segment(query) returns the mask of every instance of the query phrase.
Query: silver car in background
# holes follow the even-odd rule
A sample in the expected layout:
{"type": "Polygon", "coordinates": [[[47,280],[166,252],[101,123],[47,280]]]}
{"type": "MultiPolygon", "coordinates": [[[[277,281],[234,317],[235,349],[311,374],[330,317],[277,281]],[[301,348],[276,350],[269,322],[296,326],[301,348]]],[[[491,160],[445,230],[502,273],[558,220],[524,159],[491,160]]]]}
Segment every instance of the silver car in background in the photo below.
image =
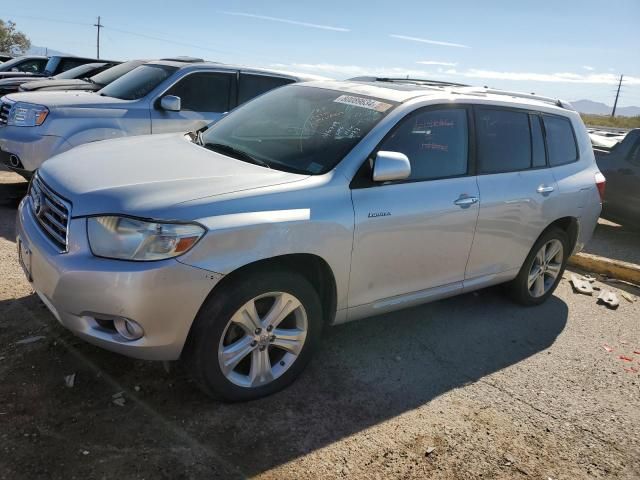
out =
{"type": "Polygon", "coordinates": [[[80,146],[43,164],[18,210],[17,235],[20,260],[36,292],[62,325],[91,343],[135,358],[184,361],[203,391],[231,400],[246,400],[275,392],[290,383],[307,364],[325,326],[363,318],[506,282],[514,299],[526,306],[543,303],[555,290],[570,254],[580,250],[592,235],[600,210],[604,178],[598,171],[587,132],[578,114],[563,103],[542,98],[461,86],[441,86],[390,80],[317,82],[282,87],[245,104],[202,133],[142,136],[80,146]]]}
{"type": "Polygon", "coordinates": [[[267,91],[290,83],[318,78],[268,70],[214,63],[187,57],[146,62],[110,83],[95,94],[91,92],[50,91],[14,93],[4,96],[0,102],[0,160],[12,170],[27,178],[49,158],[81,144],[127,136],[197,130],[219,119],[227,112],[239,105],[267,91]]]}

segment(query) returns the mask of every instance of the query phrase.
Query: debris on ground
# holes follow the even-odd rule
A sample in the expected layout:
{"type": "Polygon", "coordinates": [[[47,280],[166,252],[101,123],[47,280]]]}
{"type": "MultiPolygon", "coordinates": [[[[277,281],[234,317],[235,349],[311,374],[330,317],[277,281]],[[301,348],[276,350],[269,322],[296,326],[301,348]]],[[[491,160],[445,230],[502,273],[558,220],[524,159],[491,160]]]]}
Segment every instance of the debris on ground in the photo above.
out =
{"type": "Polygon", "coordinates": [[[629,357],[624,355],[620,355],[619,358],[620,359],[624,361],[631,362],[633,362],[633,359],[629,357]]]}
{"type": "Polygon", "coordinates": [[[639,370],[637,368],[633,367],[623,367],[624,371],[628,373],[637,373],[639,370]]]}
{"type": "Polygon", "coordinates": [[[85,455],[85,456],[90,454],[91,453],[87,450],[82,450],[82,454],[85,455]]]}
{"type": "Polygon", "coordinates": [[[138,392],[142,389],[140,387],[139,385],[135,385],[134,388],[135,391],[138,392]]]}
{"type": "Polygon", "coordinates": [[[22,339],[16,342],[15,341],[16,345],[24,345],[34,343],[43,339],[47,337],[40,335],[38,336],[33,336],[22,339]]]}
{"type": "Polygon", "coordinates": [[[121,391],[112,395],[112,402],[117,405],[121,407],[125,406],[126,401],[124,397],[123,396],[123,392],[121,391]]]}
{"type": "Polygon", "coordinates": [[[66,387],[71,388],[73,388],[75,383],[76,372],[72,374],[64,376],[64,380],[66,387]]]}
{"type": "Polygon", "coordinates": [[[631,303],[635,302],[637,299],[637,297],[627,292],[623,291],[622,290],[621,295],[625,300],[626,300],[631,303]]]}
{"type": "Polygon", "coordinates": [[[619,301],[616,294],[614,292],[607,290],[603,290],[597,298],[597,303],[601,304],[605,304],[608,308],[613,309],[617,309],[619,305],[619,301]]]}
{"type": "Polygon", "coordinates": [[[594,283],[596,280],[596,278],[590,274],[586,275],[584,275],[583,278],[586,281],[590,283],[594,283]]]}
{"type": "Polygon", "coordinates": [[[603,349],[610,353],[611,352],[614,350],[613,348],[606,344],[604,344],[603,347],[603,349]]]}
{"type": "Polygon", "coordinates": [[[514,464],[515,462],[516,461],[514,457],[509,454],[505,454],[503,457],[504,461],[504,466],[510,466],[514,464]]]}
{"type": "Polygon", "coordinates": [[[593,288],[590,282],[572,273],[570,280],[575,291],[587,295],[593,295],[593,288]]]}
{"type": "Polygon", "coordinates": [[[425,456],[430,456],[436,449],[436,447],[432,446],[430,446],[426,449],[425,456]]]}

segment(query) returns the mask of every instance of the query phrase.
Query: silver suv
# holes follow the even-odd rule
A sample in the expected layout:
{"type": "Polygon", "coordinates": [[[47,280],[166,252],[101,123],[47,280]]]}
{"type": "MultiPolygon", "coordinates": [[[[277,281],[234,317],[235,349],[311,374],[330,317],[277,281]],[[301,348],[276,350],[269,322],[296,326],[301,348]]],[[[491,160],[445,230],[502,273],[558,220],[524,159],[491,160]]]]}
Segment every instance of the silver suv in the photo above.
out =
{"type": "Polygon", "coordinates": [[[48,158],[82,144],[125,136],[196,130],[220,118],[231,109],[269,90],[294,82],[319,78],[208,62],[186,57],[146,63],[125,74],[97,92],[31,92],[8,94],[0,102],[0,159],[11,169],[28,178],[48,158]]]}
{"type": "Polygon", "coordinates": [[[19,207],[17,232],[20,260],[34,289],[60,323],[85,340],[110,350],[142,359],[184,360],[205,392],[233,400],[250,399],[277,391],[293,380],[309,360],[325,326],[358,319],[506,282],[515,300],[526,306],[541,304],[555,291],[570,253],[580,250],[591,236],[600,212],[604,178],[597,169],[588,135],[579,115],[561,102],[484,89],[387,81],[299,83],[274,90],[244,105],[202,133],[141,136],[82,146],[49,160],[34,177],[28,194],[19,207]]]}

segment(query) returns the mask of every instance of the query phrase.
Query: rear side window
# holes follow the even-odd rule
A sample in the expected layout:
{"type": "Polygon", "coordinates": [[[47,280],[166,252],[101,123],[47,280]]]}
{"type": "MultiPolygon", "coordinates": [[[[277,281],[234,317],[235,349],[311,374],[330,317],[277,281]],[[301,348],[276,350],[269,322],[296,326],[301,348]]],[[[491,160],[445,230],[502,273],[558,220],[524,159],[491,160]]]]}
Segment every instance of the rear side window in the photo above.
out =
{"type": "Polygon", "coordinates": [[[543,120],[544,124],[549,162],[551,166],[555,166],[567,164],[576,161],[578,157],[576,144],[571,123],[568,119],[557,116],[544,115],[543,120]]]}
{"type": "Polygon", "coordinates": [[[201,112],[225,112],[229,110],[230,91],[232,82],[234,78],[233,74],[219,73],[208,73],[202,72],[188,75],[183,78],[166,93],[166,95],[174,95],[181,98],[181,109],[185,110],[201,112]]]}
{"type": "Polygon", "coordinates": [[[454,109],[430,110],[411,115],[400,122],[398,128],[384,141],[379,150],[400,152],[405,154],[409,159],[411,166],[411,175],[408,180],[429,180],[463,175],[467,173],[468,157],[468,134],[466,109],[457,108],[454,109]]]}
{"type": "Polygon", "coordinates": [[[238,103],[239,105],[246,102],[263,93],[281,86],[295,82],[291,79],[251,74],[240,74],[239,83],[238,103]]]}
{"type": "Polygon", "coordinates": [[[530,168],[532,156],[531,139],[529,124],[529,115],[525,112],[479,108],[476,113],[477,150],[479,165],[479,172],[487,174],[524,170],[530,168]]]}

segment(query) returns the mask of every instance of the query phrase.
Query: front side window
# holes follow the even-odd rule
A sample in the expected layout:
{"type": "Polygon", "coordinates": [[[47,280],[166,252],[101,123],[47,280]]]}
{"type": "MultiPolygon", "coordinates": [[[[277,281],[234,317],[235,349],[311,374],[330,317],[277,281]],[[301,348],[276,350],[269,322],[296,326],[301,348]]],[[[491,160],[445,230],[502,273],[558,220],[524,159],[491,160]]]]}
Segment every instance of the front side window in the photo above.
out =
{"type": "Polygon", "coordinates": [[[480,173],[486,174],[524,170],[530,168],[532,160],[531,139],[528,114],[523,112],[482,108],[477,108],[476,114],[477,151],[480,173]]]}
{"type": "Polygon", "coordinates": [[[556,116],[544,115],[543,118],[550,166],[557,166],[567,164],[576,161],[578,157],[576,144],[571,123],[567,118],[556,116]]]}
{"type": "Polygon", "coordinates": [[[271,168],[307,174],[323,174],[334,168],[355,145],[387,114],[396,106],[395,102],[327,89],[289,85],[272,91],[238,108],[203,133],[200,143],[205,147],[248,162],[258,163],[271,168]]]}
{"type": "Polygon", "coordinates": [[[241,73],[239,80],[238,105],[242,104],[268,91],[294,82],[292,81],[294,80],[280,77],[275,77],[253,74],[249,74],[241,73]]]}
{"type": "Polygon", "coordinates": [[[120,77],[98,92],[99,95],[111,97],[126,100],[136,100],[145,96],[175,72],[178,68],[173,66],[150,64],[146,64],[137,67],[124,75],[120,77]]]}
{"type": "Polygon", "coordinates": [[[381,145],[377,150],[400,152],[407,156],[411,165],[411,175],[408,180],[429,180],[463,175],[467,173],[468,159],[468,142],[467,111],[463,108],[448,108],[440,110],[430,110],[410,115],[404,119],[388,138],[381,145]]]}
{"type": "Polygon", "coordinates": [[[212,73],[201,72],[186,75],[167,91],[165,95],[174,95],[181,98],[181,109],[184,110],[202,112],[225,112],[229,110],[230,91],[232,83],[234,79],[233,75],[228,73],[212,73]]]}

